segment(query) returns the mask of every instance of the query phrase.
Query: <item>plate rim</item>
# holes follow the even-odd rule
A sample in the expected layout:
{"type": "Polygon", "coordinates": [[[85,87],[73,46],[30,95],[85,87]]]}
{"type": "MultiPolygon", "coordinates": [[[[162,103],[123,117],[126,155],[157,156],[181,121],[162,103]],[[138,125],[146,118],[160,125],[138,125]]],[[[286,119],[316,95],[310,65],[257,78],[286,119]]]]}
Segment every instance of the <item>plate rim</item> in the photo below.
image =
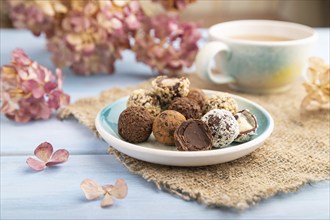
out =
{"type": "Polygon", "coordinates": [[[249,149],[257,146],[253,151],[257,149],[271,134],[274,128],[274,121],[269,112],[265,108],[258,104],[246,98],[237,95],[219,91],[212,90],[208,90],[202,89],[207,94],[230,94],[234,98],[238,100],[242,101],[254,106],[260,110],[264,115],[267,119],[268,125],[265,131],[261,135],[254,139],[250,141],[237,145],[233,147],[229,147],[204,151],[175,151],[162,149],[158,149],[146,147],[127,142],[108,133],[105,129],[101,123],[101,113],[108,109],[117,102],[124,99],[128,99],[128,95],[119,99],[104,107],[99,111],[95,120],[95,125],[97,130],[102,138],[105,139],[104,135],[108,136],[107,140],[108,138],[115,143],[110,145],[120,144],[119,150],[117,146],[111,146],[121,152],[120,148],[126,148],[127,150],[156,155],[160,156],[177,157],[204,157],[220,155],[231,154],[249,149]]]}

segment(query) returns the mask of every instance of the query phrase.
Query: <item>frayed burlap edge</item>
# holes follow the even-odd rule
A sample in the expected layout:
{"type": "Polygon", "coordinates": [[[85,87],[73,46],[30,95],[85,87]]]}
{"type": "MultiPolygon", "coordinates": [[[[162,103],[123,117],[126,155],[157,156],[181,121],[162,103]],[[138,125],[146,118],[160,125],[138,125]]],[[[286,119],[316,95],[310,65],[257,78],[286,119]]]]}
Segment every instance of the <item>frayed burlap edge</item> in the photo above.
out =
{"type": "MultiPolygon", "coordinates": [[[[300,103],[305,93],[300,83],[296,83],[291,90],[282,94],[262,95],[251,95],[235,93],[258,103],[266,108],[274,118],[275,124],[274,132],[264,145],[249,155],[231,162],[211,166],[187,168],[166,166],[149,163],[132,158],[119,152],[113,148],[109,148],[109,153],[113,154],[120,161],[132,172],[140,175],[148,181],[154,182],[159,189],[165,190],[186,200],[196,200],[201,203],[211,206],[236,208],[237,209],[244,209],[256,203],[279,193],[286,193],[296,191],[304,184],[329,179],[330,167],[329,163],[330,159],[330,111],[318,112],[311,112],[302,116],[299,109],[300,103]]],[[[58,116],[63,119],[72,116],[96,133],[94,122],[97,113],[105,106],[119,98],[128,95],[133,89],[150,87],[150,80],[137,86],[125,89],[115,88],[102,92],[99,97],[82,99],[60,111],[58,116]]],[[[225,91],[230,91],[225,87],[220,87],[201,80],[192,74],[190,79],[194,87],[225,91]]]]}

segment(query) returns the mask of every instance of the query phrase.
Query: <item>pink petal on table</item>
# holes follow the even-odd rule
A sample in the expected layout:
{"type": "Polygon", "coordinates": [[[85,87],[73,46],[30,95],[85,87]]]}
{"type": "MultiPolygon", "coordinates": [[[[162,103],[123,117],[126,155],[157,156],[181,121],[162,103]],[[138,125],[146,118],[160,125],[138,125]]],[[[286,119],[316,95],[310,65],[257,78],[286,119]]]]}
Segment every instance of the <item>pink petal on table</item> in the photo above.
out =
{"type": "Polygon", "coordinates": [[[30,157],[26,160],[26,162],[30,167],[31,168],[37,171],[39,171],[44,170],[46,166],[45,163],[34,159],[30,157]]]}
{"type": "Polygon", "coordinates": [[[69,152],[67,150],[63,149],[60,149],[55,152],[54,153],[51,157],[50,159],[46,164],[46,166],[50,166],[66,162],[67,161],[69,156],[69,152]]]}
{"type": "Polygon", "coordinates": [[[104,194],[105,194],[105,192],[101,186],[93,180],[89,179],[85,179],[80,185],[80,187],[84,193],[86,198],[89,200],[92,200],[97,198],[104,194]]]}
{"type": "Polygon", "coordinates": [[[39,145],[35,150],[34,153],[36,157],[45,162],[47,162],[50,158],[53,152],[53,148],[51,144],[47,142],[44,142],[40,144],[39,145]]]}
{"type": "Polygon", "coordinates": [[[127,185],[123,179],[119,178],[116,182],[110,193],[112,193],[110,194],[116,197],[116,198],[121,199],[125,198],[128,192],[128,188],[127,185]]]}
{"type": "Polygon", "coordinates": [[[113,200],[110,194],[106,193],[101,203],[101,206],[104,207],[111,206],[113,204],[113,200]]]}

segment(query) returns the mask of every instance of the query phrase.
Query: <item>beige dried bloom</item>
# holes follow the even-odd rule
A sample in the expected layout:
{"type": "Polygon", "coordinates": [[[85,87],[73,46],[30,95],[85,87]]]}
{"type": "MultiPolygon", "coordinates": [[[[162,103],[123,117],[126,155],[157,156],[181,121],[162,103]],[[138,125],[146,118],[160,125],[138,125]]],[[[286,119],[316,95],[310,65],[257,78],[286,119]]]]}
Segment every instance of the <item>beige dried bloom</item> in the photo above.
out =
{"type": "Polygon", "coordinates": [[[322,59],[315,57],[311,57],[309,60],[309,67],[307,71],[307,78],[303,84],[307,93],[307,95],[303,100],[301,104],[301,110],[329,109],[330,111],[330,67],[322,59]]]}

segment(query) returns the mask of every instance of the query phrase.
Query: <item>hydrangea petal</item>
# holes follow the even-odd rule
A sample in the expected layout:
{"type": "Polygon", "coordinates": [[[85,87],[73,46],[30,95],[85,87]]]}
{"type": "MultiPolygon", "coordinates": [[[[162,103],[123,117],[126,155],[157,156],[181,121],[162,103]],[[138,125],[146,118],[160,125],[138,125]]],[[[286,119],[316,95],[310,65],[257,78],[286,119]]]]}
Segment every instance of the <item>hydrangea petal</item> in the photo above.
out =
{"type": "Polygon", "coordinates": [[[50,166],[66,162],[68,160],[69,156],[69,152],[67,150],[63,149],[58,149],[60,150],[55,151],[53,155],[52,155],[50,159],[46,164],[46,166],[50,166]]]}
{"type": "Polygon", "coordinates": [[[127,185],[123,179],[119,178],[116,182],[110,193],[112,193],[110,194],[116,197],[116,198],[121,199],[125,198],[128,192],[128,188],[127,185]]]}
{"type": "Polygon", "coordinates": [[[39,144],[37,148],[35,149],[34,153],[36,157],[45,162],[46,162],[50,159],[51,155],[53,152],[53,147],[50,143],[46,142],[42,142],[44,143],[39,144]]]}
{"type": "Polygon", "coordinates": [[[29,166],[31,168],[37,171],[39,171],[44,170],[46,166],[45,163],[46,162],[42,162],[34,159],[30,157],[26,160],[26,162],[29,166]]]}
{"type": "Polygon", "coordinates": [[[103,188],[97,183],[93,180],[89,179],[85,179],[80,185],[80,187],[84,193],[86,198],[89,200],[92,200],[97,198],[104,194],[105,194],[105,192],[103,188]]]}
{"type": "Polygon", "coordinates": [[[101,203],[101,206],[104,207],[111,206],[113,204],[113,200],[110,194],[106,193],[101,203]]]}

